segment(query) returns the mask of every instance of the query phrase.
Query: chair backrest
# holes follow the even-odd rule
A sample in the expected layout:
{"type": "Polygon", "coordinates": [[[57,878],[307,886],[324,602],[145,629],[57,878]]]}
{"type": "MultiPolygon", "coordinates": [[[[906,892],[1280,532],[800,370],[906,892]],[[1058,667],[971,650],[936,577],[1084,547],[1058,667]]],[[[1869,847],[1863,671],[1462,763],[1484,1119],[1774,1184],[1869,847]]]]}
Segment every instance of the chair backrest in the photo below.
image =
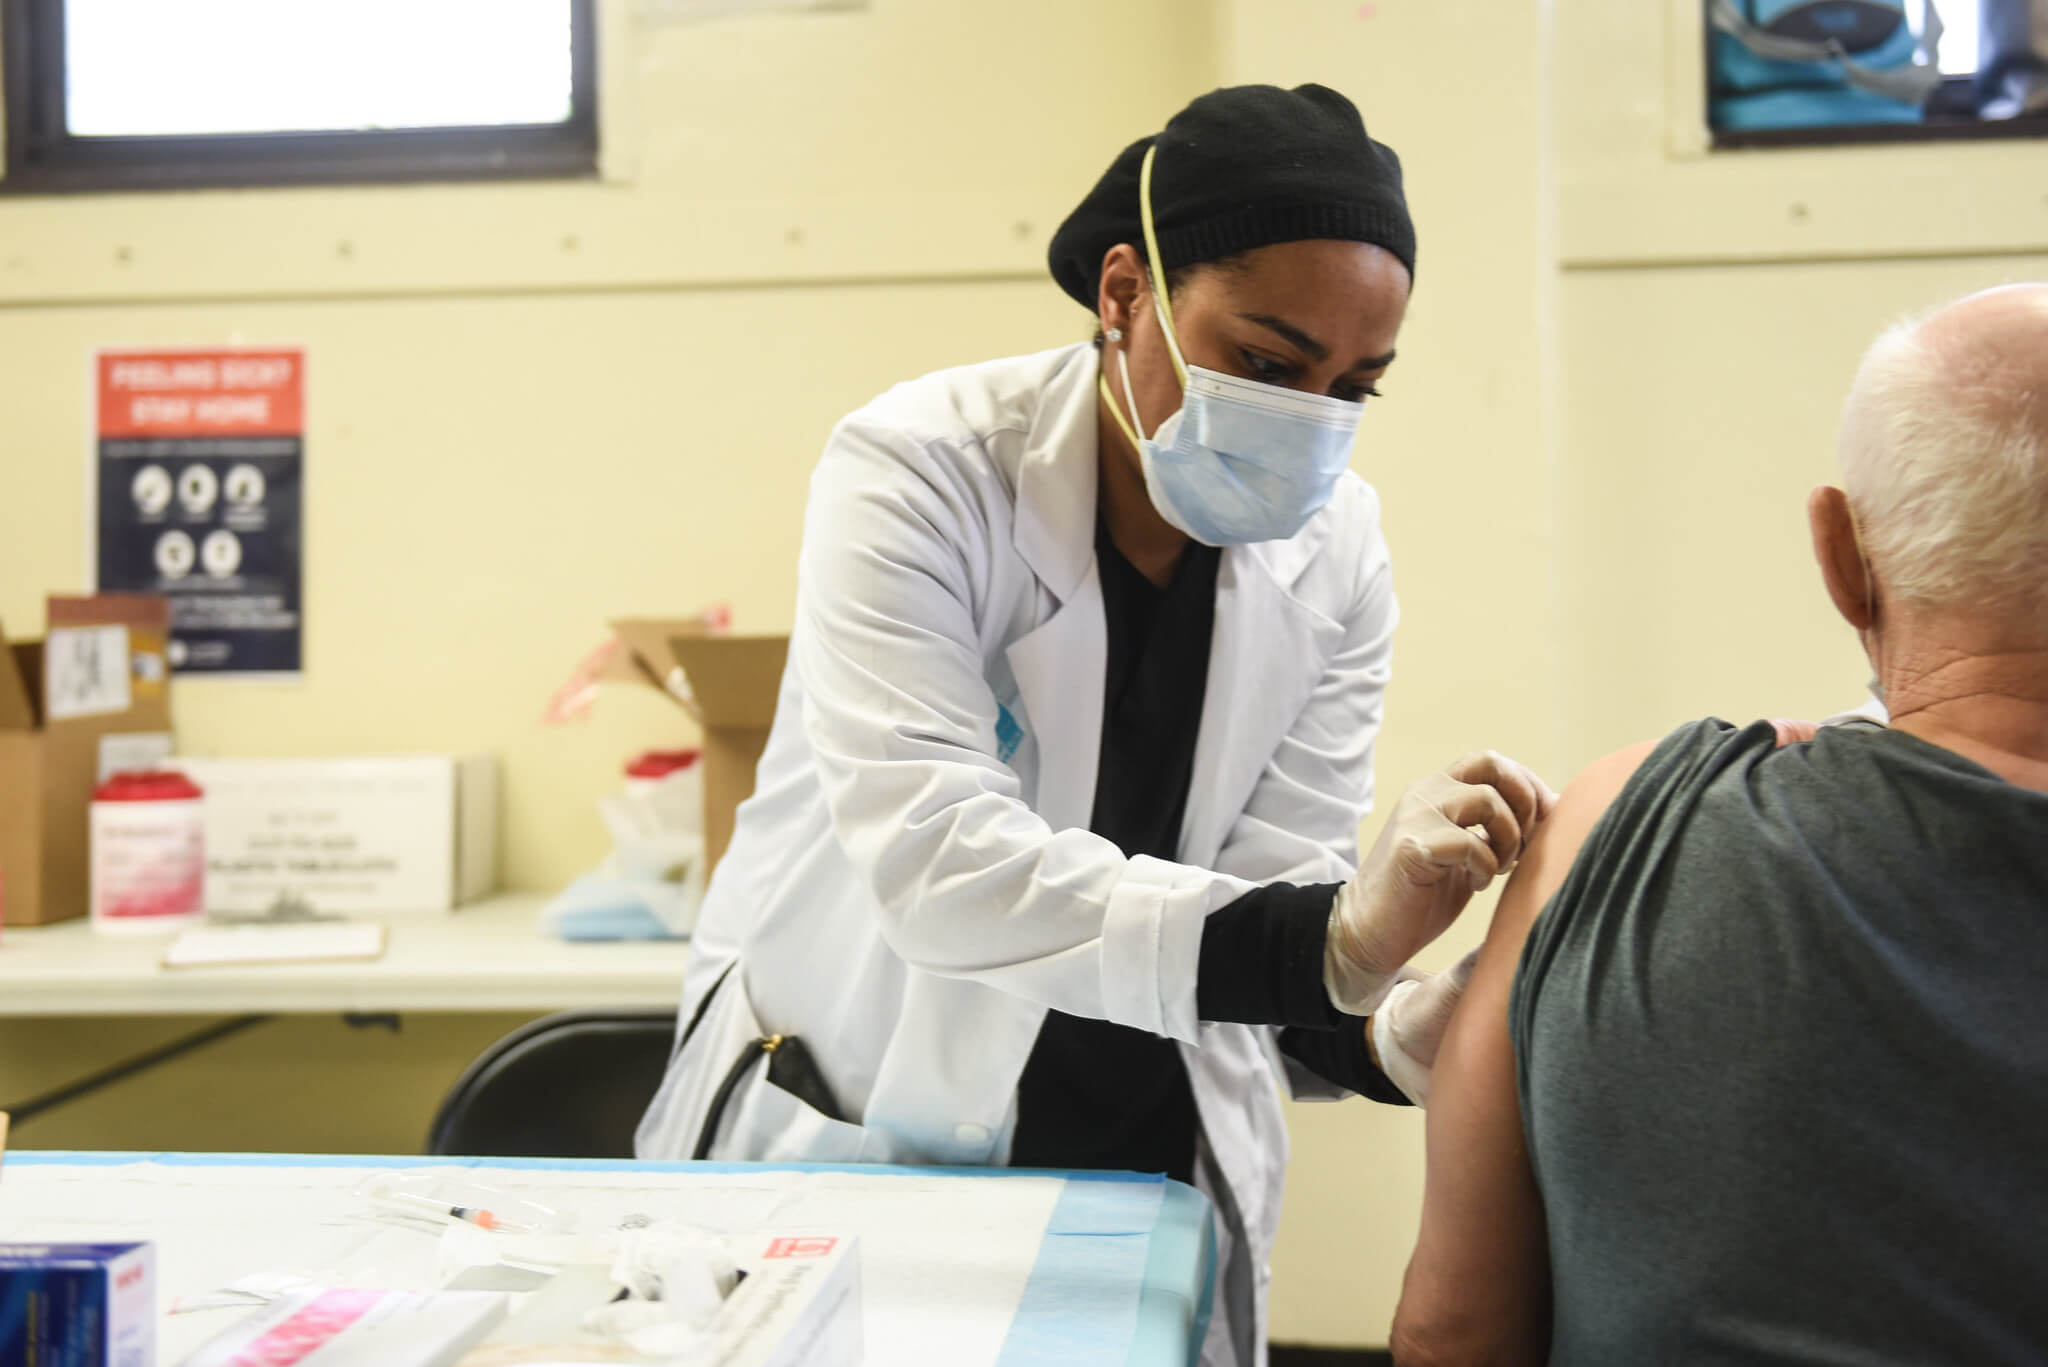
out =
{"type": "Polygon", "coordinates": [[[609,1011],[566,1011],[530,1023],[497,1042],[472,1063],[445,1098],[432,1126],[427,1148],[430,1154],[467,1156],[631,1158],[633,1134],[666,1069],[676,1027],[674,1011],[609,1011]]]}

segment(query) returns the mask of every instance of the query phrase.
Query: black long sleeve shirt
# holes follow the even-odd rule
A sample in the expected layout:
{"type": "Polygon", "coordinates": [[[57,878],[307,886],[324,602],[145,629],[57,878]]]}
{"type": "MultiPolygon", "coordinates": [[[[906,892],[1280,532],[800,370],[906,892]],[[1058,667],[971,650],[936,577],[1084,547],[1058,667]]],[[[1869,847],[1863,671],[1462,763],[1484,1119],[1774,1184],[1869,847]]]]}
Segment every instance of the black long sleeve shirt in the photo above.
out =
{"type": "MultiPolygon", "coordinates": [[[[1103,725],[1091,829],[1131,855],[1176,859],[1205,697],[1220,551],[1190,544],[1164,589],[1152,584],[1098,531],[1097,550],[1108,644],[1103,725]]],[[[1198,1121],[1187,1071],[1174,1041],[1123,1025],[1050,1011],[1019,1083],[1019,1118],[1010,1156],[1013,1166],[1160,1172],[1191,1181],[1198,1121]]],[[[1281,1026],[1281,1050],[1324,1079],[1383,1101],[1406,1103],[1367,1054],[1361,1020],[1338,1013],[1329,1003],[1322,976],[1327,920],[1336,885],[1273,884],[1258,889],[1212,915],[1203,928],[1196,1001],[1201,1019],[1281,1026]]]]}

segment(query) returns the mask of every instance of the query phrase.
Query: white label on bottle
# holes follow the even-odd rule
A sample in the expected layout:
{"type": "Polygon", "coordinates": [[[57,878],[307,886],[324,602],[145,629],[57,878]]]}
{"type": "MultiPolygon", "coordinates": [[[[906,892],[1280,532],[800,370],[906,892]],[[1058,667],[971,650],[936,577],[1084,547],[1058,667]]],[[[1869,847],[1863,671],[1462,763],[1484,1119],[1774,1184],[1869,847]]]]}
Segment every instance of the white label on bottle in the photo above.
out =
{"type": "Polygon", "coordinates": [[[90,813],[91,851],[90,894],[95,924],[141,926],[197,916],[204,910],[203,889],[205,870],[203,806],[198,798],[124,802],[94,801],[90,813]]]}
{"type": "Polygon", "coordinates": [[[46,716],[51,721],[124,712],[131,706],[129,633],[124,625],[51,629],[45,646],[46,716]]]}

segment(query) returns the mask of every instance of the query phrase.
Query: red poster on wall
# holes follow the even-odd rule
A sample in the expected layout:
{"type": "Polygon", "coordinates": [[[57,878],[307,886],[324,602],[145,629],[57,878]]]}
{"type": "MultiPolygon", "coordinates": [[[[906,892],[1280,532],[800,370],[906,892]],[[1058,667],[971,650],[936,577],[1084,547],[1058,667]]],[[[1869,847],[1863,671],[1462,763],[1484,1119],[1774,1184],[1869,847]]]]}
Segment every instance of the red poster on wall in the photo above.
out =
{"type": "Polygon", "coordinates": [[[203,350],[102,350],[95,358],[97,588],[166,594],[172,601],[171,666],[182,673],[294,674],[302,669],[304,388],[305,354],[300,348],[227,348],[203,350]]]}

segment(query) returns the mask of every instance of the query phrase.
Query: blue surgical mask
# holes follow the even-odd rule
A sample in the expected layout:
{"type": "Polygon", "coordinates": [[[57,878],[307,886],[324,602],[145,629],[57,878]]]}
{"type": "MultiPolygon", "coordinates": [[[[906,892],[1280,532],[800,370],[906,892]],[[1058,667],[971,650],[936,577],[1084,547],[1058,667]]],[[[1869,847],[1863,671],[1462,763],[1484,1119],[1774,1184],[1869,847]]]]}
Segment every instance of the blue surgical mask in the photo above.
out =
{"type": "MultiPolygon", "coordinates": [[[[1151,502],[1167,522],[1204,545],[1221,546],[1291,538],[1328,502],[1345,468],[1364,404],[1307,393],[1188,365],[1182,356],[1165,291],[1154,288],[1156,313],[1183,391],[1182,406],[1146,438],[1122,351],[1117,354],[1128,419],[1101,375],[1097,384],[1116,422],[1137,449],[1151,502]]],[[[1149,148],[1141,170],[1141,216],[1153,281],[1163,281],[1151,213],[1149,188],[1154,150],[1149,148]]]]}

